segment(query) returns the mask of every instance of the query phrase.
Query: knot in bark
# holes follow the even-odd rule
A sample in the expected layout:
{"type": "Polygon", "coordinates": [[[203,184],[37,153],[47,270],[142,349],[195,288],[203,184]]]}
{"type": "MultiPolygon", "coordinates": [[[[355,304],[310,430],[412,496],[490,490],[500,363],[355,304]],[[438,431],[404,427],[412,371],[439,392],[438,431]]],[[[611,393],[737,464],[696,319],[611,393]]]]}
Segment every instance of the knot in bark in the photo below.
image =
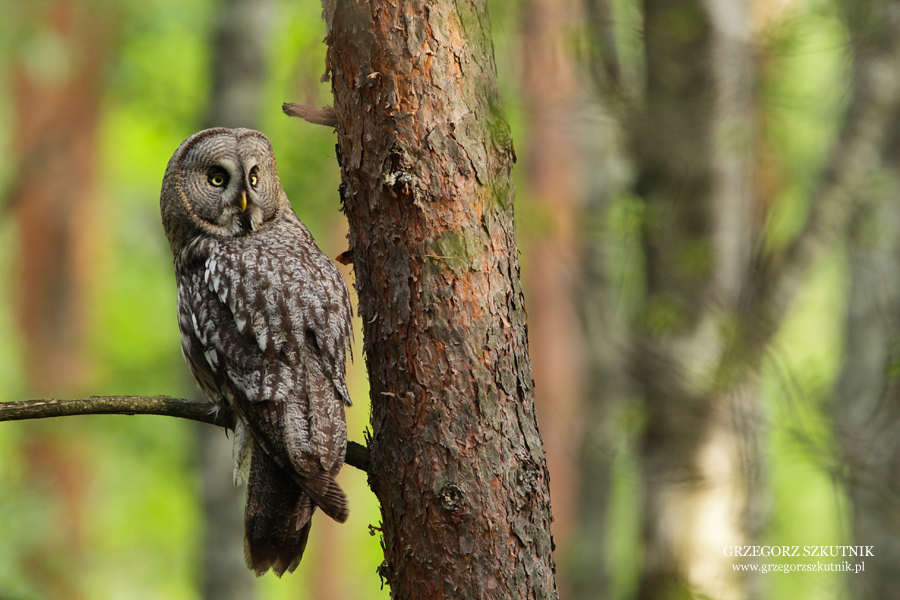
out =
{"type": "Polygon", "coordinates": [[[440,498],[441,506],[446,510],[456,513],[461,512],[465,507],[465,492],[461,487],[455,484],[448,484],[440,491],[440,498]]]}
{"type": "Polygon", "coordinates": [[[516,476],[516,484],[523,497],[530,497],[535,493],[539,485],[539,467],[531,461],[523,463],[516,476]]]}

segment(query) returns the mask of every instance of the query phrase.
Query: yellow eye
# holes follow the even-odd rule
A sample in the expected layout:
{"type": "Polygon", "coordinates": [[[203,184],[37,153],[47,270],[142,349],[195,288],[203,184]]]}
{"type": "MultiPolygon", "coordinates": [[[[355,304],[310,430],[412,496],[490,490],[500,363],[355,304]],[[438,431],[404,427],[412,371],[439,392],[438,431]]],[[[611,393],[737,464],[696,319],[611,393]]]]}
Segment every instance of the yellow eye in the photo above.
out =
{"type": "Polygon", "coordinates": [[[224,174],[218,172],[210,174],[208,179],[210,184],[216,187],[220,187],[224,186],[226,182],[226,178],[224,174]]]}
{"type": "Polygon", "coordinates": [[[255,188],[257,186],[258,182],[258,176],[255,174],[251,174],[249,177],[249,182],[251,186],[255,188]]]}

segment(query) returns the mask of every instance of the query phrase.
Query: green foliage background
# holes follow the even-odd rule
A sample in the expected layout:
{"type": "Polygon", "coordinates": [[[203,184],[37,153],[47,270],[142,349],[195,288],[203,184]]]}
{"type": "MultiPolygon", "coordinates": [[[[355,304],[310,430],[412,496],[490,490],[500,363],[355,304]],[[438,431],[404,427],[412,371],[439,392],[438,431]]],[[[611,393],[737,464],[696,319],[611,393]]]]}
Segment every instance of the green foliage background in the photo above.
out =
{"type": "MultiPolygon", "coordinates": [[[[77,579],[91,600],[198,599],[202,527],[192,424],[161,417],[81,417],[37,422],[0,424],[0,600],[34,600],[50,597],[33,575],[35,560],[77,579]],[[60,523],[66,522],[55,491],[28,480],[28,439],[36,434],[70,440],[86,489],[84,529],[78,557],[60,555],[60,523]]],[[[118,46],[104,91],[96,211],[91,217],[101,224],[90,305],[88,385],[61,393],[195,395],[181,356],[175,314],[174,275],[158,212],[159,185],[167,160],[181,141],[201,127],[209,90],[209,39],[217,8],[214,1],[143,0],[139,3],[105,3],[119,25],[118,46]]],[[[835,479],[836,463],[827,412],[830,390],[840,366],[846,268],[839,249],[811,275],[785,329],[775,342],[763,374],[768,413],[772,524],[766,542],[775,545],[848,544],[847,504],[835,479]]],[[[771,244],[780,244],[799,228],[810,191],[840,120],[848,88],[844,32],[829,2],[798,2],[793,16],[767,45],[777,58],[761,81],[768,141],[790,177],[769,224],[771,244]]],[[[279,0],[271,43],[272,63],[260,129],[272,139],[286,193],[327,254],[333,257],[346,248],[337,194],[339,179],[332,131],[282,116],[281,101],[329,105],[329,86],[318,82],[324,68],[324,28],[318,1],[279,0]]],[[[319,568],[315,536],[336,535],[346,552],[337,568],[353,598],[388,598],[375,571],[382,559],[378,535],[370,535],[369,525],[379,525],[378,508],[362,474],[349,467],[341,475],[353,508],[349,522],[339,529],[325,526],[318,516],[309,551],[297,573],[279,580],[269,575],[259,581],[260,599],[311,598],[310,574],[319,568]]],[[[617,460],[613,540],[615,598],[627,598],[633,590],[639,561],[639,476],[635,473],[633,439],[642,418],[628,413],[620,425],[629,433],[617,460]]],[[[2,0],[0,13],[11,17],[0,23],[0,146],[11,156],[14,115],[10,106],[8,65],[25,55],[36,69],[51,72],[56,55],[46,32],[29,22],[18,0],[2,0]]],[[[520,96],[521,2],[494,0],[491,7],[500,82],[520,161],[528,153],[528,125],[520,96]]],[[[7,218],[0,227],[0,400],[27,399],[18,335],[13,315],[16,232],[7,218]]],[[[845,593],[840,574],[767,574],[769,597],[802,599],[839,598],[845,593]]],[[[626,261],[633,198],[622,192],[601,228],[617,245],[611,259],[626,261]]],[[[357,347],[350,380],[355,406],[348,411],[350,438],[361,442],[368,417],[364,361],[357,347]]],[[[623,61],[630,62],[632,78],[640,80],[639,38],[633,2],[617,1],[623,61]]],[[[542,225],[519,167],[516,171],[520,242],[524,247],[542,225]]],[[[14,160],[0,161],[0,191],[10,185],[14,160]]],[[[623,263],[611,270],[623,281],[621,302],[627,306],[629,274],[623,263]]],[[[574,127],[594,127],[583,114],[573,116],[574,127]]],[[[564,547],[556,559],[565,566],[564,547]]]]}

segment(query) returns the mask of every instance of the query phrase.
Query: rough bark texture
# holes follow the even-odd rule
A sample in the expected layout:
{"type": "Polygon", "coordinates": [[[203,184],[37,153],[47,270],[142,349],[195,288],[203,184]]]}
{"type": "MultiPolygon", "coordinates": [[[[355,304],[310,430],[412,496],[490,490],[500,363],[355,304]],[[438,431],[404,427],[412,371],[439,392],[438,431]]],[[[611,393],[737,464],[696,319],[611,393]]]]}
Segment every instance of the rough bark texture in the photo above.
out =
{"type": "Polygon", "coordinates": [[[342,175],[341,196],[350,226],[350,255],[354,265],[372,398],[371,485],[381,503],[386,564],[380,570],[397,598],[555,598],[547,467],[536,422],[513,218],[513,190],[509,176],[515,156],[497,91],[489,22],[485,2],[402,0],[392,3],[340,0],[324,3],[342,175]]]}

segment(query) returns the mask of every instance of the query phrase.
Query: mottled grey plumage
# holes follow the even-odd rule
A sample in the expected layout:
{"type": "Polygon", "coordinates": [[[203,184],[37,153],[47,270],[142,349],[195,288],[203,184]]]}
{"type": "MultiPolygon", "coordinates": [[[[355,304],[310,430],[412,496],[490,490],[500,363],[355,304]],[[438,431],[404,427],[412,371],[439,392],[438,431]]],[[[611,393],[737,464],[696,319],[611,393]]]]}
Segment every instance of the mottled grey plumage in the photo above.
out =
{"type": "Polygon", "coordinates": [[[333,519],[344,522],[348,515],[346,496],[333,479],[343,465],[346,448],[344,405],[351,405],[345,382],[345,359],[351,336],[351,310],[346,286],[334,263],[323,254],[292,209],[280,185],[270,141],[260,132],[243,129],[209,129],[193,135],[180,146],[169,162],[162,184],[161,203],[162,222],[173,252],[178,292],[178,318],[184,355],[198,387],[221,409],[234,411],[238,420],[235,433],[235,483],[249,476],[245,521],[245,552],[248,566],[260,576],[270,568],[279,576],[297,567],[306,544],[312,514],[317,505],[333,519]]]}

